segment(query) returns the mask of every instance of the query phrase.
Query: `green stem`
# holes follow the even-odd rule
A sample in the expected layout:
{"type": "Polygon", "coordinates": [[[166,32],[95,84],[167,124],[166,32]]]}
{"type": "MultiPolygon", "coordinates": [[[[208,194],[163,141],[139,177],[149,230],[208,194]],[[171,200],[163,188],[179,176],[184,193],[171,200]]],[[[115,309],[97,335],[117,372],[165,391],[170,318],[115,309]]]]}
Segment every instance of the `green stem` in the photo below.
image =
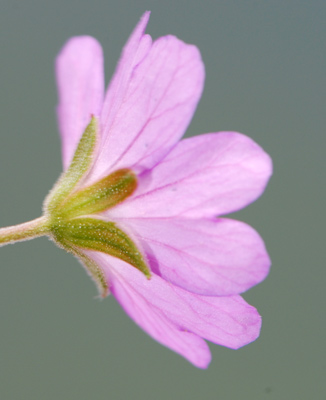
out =
{"type": "Polygon", "coordinates": [[[29,240],[40,236],[47,235],[50,230],[50,226],[47,218],[43,216],[34,220],[21,224],[13,226],[2,228],[0,230],[0,246],[20,241],[29,240]]]}

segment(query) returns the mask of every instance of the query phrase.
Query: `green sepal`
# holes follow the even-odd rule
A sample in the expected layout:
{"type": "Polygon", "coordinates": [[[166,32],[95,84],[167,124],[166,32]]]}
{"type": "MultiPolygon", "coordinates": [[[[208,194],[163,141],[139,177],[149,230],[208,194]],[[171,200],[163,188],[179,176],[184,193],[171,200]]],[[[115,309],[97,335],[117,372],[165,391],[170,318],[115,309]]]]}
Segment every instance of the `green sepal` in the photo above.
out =
{"type": "Polygon", "coordinates": [[[88,273],[96,284],[101,297],[104,298],[109,295],[110,291],[109,289],[109,285],[101,268],[92,259],[88,257],[77,248],[66,242],[57,243],[67,251],[71,253],[80,261],[81,261],[85,268],[88,273]]]}
{"type": "Polygon", "coordinates": [[[126,233],[119,228],[112,222],[107,222],[100,219],[84,217],[86,218],[78,218],[70,220],[64,220],[58,219],[52,223],[52,233],[55,240],[64,247],[70,247],[74,249],[78,248],[81,249],[99,251],[120,259],[128,263],[142,272],[148,278],[152,277],[150,271],[141,253],[135,244],[126,233]]]}
{"type": "Polygon", "coordinates": [[[45,200],[44,207],[46,212],[51,212],[56,210],[60,204],[69,194],[92,164],[92,157],[96,143],[98,123],[96,118],[93,116],[89,124],[86,128],[79,142],[72,161],[68,169],[61,176],[45,200]]]}
{"type": "Polygon", "coordinates": [[[110,208],[116,205],[124,200],[133,193],[137,186],[137,180],[135,175],[131,170],[125,169],[116,171],[92,185],[83,189],[76,191],[66,198],[60,205],[58,212],[62,218],[73,218],[101,212],[110,208]]]}

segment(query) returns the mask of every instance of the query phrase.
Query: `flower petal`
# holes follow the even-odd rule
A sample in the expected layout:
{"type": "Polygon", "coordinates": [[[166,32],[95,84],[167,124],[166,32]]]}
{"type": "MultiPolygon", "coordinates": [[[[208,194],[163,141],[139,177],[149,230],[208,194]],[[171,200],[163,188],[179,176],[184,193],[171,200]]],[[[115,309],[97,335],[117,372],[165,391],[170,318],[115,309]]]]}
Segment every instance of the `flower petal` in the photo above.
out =
{"type": "Polygon", "coordinates": [[[269,272],[270,260],[262,240],[256,231],[244,223],[228,219],[199,220],[191,219],[145,219],[122,220],[122,225],[127,224],[142,244],[145,253],[151,270],[166,280],[189,291],[204,295],[234,295],[245,291],[263,280],[269,272]]]}
{"type": "Polygon", "coordinates": [[[99,116],[103,101],[104,87],[103,57],[101,46],[94,38],[87,36],[71,38],[63,47],[56,60],[56,74],[58,89],[59,104],[57,108],[58,118],[62,142],[62,152],[64,169],[67,169],[72,159],[78,143],[86,127],[89,123],[92,115],[99,116]]]}
{"type": "Polygon", "coordinates": [[[257,338],[260,331],[261,319],[255,308],[249,305],[239,296],[213,297],[196,295],[170,284],[154,274],[149,281],[137,270],[120,260],[116,260],[109,256],[99,253],[87,252],[90,257],[101,266],[110,284],[111,291],[131,318],[143,329],[157,341],[182,355],[198,367],[203,368],[208,366],[210,359],[209,350],[200,337],[221,345],[236,349],[251,342],[257,338]]]}
{"type": "Polygon", "coordinates": [[[113,210],[114,216],[123,218],[142,217],[146,218],[180,216],[194,218],[208,217],[225,214],[241,209],[259,197],[264,190],[272,171],[272,166],[270,158],[254,141],[242,134],[233,132],[221,132],[217,134],[208,134],[186,139],[178,143],[159,165],[139,177],[139,186],[134,195],[113,210]]]}
{"type": "Polygon", "coordinates": [[[108,174],[112,169],[131,168],[138,173],[145,169],[151,168],[160,161],[183,135],[191,119],[203,88],[204,69],[198,49],[192,45],[188,45],[172,36],[161,37],[152,44],[149,36],[143,34],[149,15],[145,14],[136,28],[123,51],[122,58],[118,65],[117,71],[109,87],[101,117],[102,130],[98,156],[89,180],[94,181],[108,174]]]}

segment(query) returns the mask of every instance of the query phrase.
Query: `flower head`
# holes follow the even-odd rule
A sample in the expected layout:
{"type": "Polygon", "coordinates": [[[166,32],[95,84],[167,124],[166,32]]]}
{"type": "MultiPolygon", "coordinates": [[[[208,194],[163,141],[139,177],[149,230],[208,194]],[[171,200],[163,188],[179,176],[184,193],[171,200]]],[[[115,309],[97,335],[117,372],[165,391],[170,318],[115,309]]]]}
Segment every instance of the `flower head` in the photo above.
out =
{"type": "Polygon", "coordinates": [[[206,368],[210,361],[210,351],[204,339],[235,349],[255,340],[259,334],[261,319],[255,308],[248,304],[238,295],[266,278],[270,263],[263,241],[253,229],[244,223],[219,217],[244,207],[261,195],[271,174],[270,157],[253,141],[240,133],[230,132],[210,133],[180,141],[192,117],[202,92],[204,80],[204,68],[198,49],[171,36],[162,37],[153,42],[150,36],[144,33],[149,17],[147,11],[136,27],[123,50],[117,69],[105,95],[102,50],[97,41],[87,36],[71,38],[57,57],[56,68],[59,94],[58,117],[61,136],[64,172],[45,202],[45,214],[51,222],[51,235],[58,244],[78,257],[96,282],[103,297],[111,292],[131,318],[153,338],[180,354],[198,367],[206,368]]]}

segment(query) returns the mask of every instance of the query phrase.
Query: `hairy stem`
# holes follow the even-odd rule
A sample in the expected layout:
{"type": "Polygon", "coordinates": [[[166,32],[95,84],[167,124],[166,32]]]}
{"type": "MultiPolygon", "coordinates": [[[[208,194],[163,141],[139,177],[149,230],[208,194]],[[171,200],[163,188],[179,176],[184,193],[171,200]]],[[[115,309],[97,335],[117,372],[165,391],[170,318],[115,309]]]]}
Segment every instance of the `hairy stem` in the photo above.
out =
{"type": "Polygon", "coordinates": [[[0,247],[7,244],[14,243],[19,241],[30,240],[34,238],[48,234],[50,230],[50,226],[47,218],[43,216],[34,220],[21,224],[13,226],[2,228],[0,230],[0,247]]]}

